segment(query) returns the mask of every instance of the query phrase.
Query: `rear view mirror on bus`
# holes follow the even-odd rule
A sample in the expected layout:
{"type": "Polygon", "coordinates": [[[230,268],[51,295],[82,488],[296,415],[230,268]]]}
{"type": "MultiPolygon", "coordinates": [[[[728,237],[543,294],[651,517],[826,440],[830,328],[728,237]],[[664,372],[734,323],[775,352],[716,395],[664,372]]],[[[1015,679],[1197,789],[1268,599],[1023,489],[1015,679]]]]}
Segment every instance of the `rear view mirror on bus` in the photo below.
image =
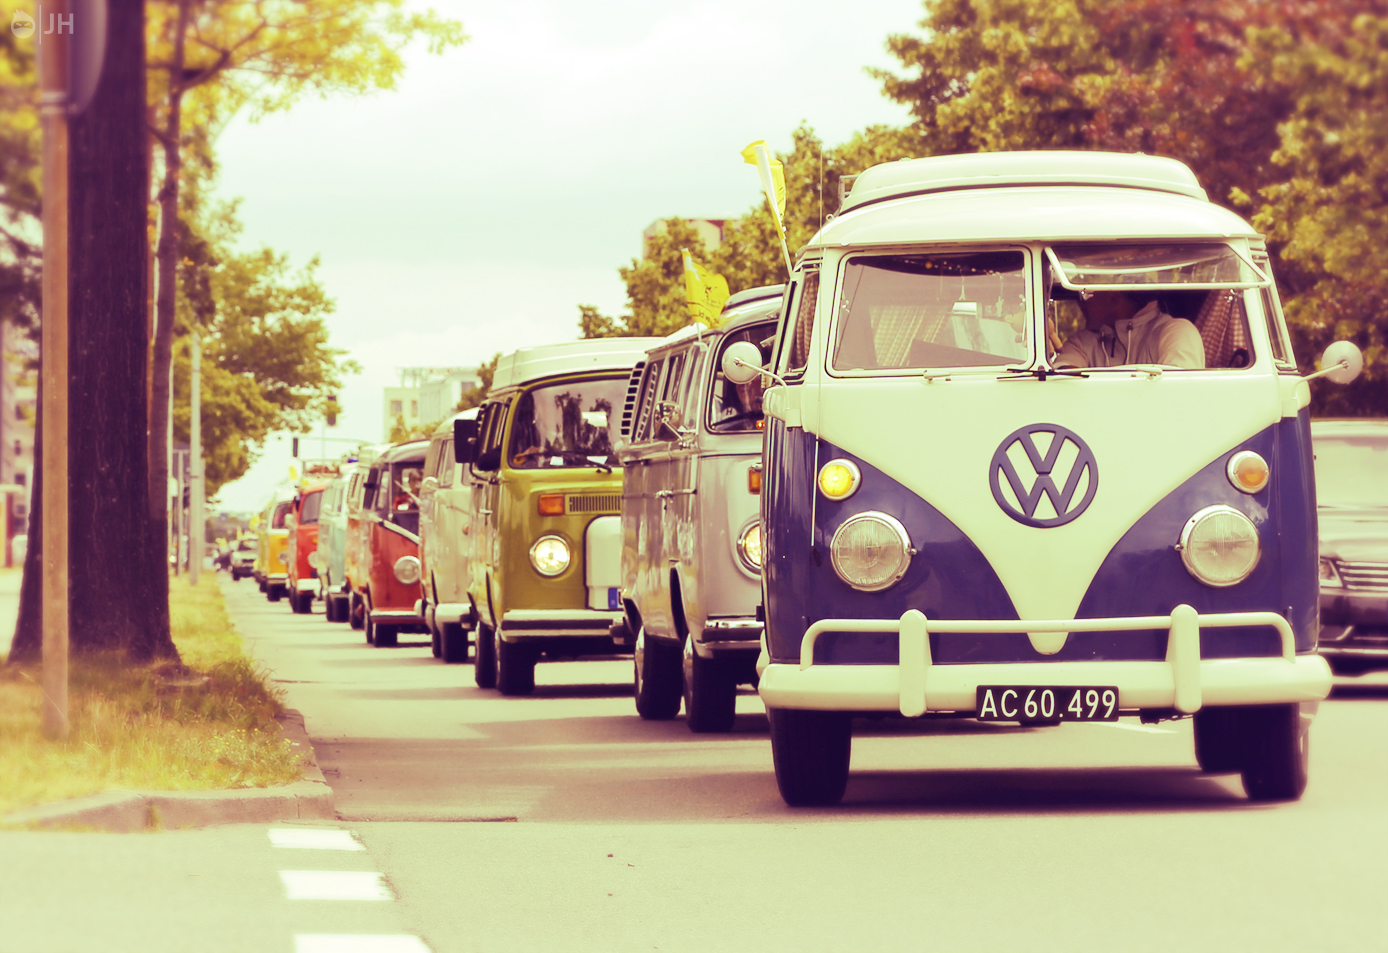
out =
{"type": "Polygon", "coordinates": [[[1329,345],[1324,352],[1321,363],[1322,369],[1321,373],[1331,381],[1338,384],[1348,384],[1357,378],[1362,371],[1364,362],[1362,351],[1352,342],[1345,340],[1338,340],[1329,345]]]}
{"type": "Polygon", "coordinates": [[[740,341],[731,345],[724,351],[721,363],[721,368],[726,378],[736,384],[745,384],[757,377],[761,370],[761,353],[755,344],[747,341],[740,341]]]}
{"type": "Polygon", "coordinates": [[[455,461],[459,463],[470,463],[474,459],[476,439],[478,431],[478,420],[458,419],[454,421],[454,439],[453,444],[455,461]]]}

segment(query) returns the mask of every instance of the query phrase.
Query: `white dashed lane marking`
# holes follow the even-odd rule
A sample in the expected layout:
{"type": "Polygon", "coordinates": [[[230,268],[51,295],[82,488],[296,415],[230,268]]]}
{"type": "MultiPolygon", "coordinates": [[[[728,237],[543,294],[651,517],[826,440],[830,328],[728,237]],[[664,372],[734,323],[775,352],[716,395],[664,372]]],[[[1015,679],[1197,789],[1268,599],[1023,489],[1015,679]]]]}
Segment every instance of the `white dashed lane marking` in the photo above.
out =
{"type": "Polygon", "coordinates": [[[295,870],[280,870],[280,874],[289,900],[369,901],[389,901],[395,899],[380,873],[374,872],[295,870]]]}
{"type": "Polygon", "coordinates": [[[1135,724],[1129,724],[1121,722],[1098,722],[1104,726],[1147,733],[1166,734],[1173,734],[1172,729],[1161,728],[1147,725],[1135,724]]]}
{"type": "Polygon", "coordinates": [[[272,845],[277,848],[361,851],[365,849],[348,830],[334,829],[284,828],[286,829],[270,829],[268,833],[272,845]]]}
{"type": "Polygon", "coordinates": [[[295,953],[430,953],[429,949],[419,937],[410,935],[335,934],[300,934],[295,936],[295,953]]]}

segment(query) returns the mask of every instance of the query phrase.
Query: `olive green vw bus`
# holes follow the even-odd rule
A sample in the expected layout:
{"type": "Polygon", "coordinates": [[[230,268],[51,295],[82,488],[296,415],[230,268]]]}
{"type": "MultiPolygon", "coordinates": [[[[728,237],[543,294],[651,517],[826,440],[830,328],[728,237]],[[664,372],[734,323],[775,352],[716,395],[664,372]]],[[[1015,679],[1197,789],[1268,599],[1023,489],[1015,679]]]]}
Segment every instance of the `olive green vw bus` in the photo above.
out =
{"type": "Polygon", "coordinates": [[[454,448],[458,461],[470,465],[472,519],[466,544],[471,580],[468,594],[476,624],[474,661],[476,685],[511,695],[529,694],[535,687],[535,666],[541,657],[570,657],[631,652],[635,637],[625,626],[620,598],[622,473],[614,449],[631,371],[656,338],[595,339],[519,350],[499,361],[490,392],[476,420],[456,420],[454,448]]]}

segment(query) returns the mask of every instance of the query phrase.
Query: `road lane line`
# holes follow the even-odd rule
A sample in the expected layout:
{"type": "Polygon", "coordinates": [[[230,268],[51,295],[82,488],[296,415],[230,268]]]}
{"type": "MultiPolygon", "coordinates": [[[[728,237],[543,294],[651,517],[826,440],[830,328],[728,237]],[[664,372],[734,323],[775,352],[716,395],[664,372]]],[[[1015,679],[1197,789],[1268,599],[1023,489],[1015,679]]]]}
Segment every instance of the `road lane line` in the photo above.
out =
{"type": "Polygon", "coordinates": [[[289,900],[331,900],[386,901],[395,899],[379,872],[294,870],[280,870],[280,874],[289,900]]]}
{"type": "Polygon", "coordinates": [[[295,953],[430,953],[429,949],[419,937],[411,935],[357,934],[295,934],[295,953]]]}
{"type": "Polygon", "coordinates": [[[1161,728],[1152,726],[1127,724],[1120,722],[1096,722],[1106,727],[1110,727],[1140,732],[1162,734],[1173,734],[1174,732],[1170,729],[1161,728]]]}
{"type": "Polygon", "coordinates": [[[315,829],[301,828],[275,829],[271,828],[268,832],[272,845],[277,848],[338,850],[347,851],[361,851],[365,849],[349,831],[337,829],[315,829]]]}

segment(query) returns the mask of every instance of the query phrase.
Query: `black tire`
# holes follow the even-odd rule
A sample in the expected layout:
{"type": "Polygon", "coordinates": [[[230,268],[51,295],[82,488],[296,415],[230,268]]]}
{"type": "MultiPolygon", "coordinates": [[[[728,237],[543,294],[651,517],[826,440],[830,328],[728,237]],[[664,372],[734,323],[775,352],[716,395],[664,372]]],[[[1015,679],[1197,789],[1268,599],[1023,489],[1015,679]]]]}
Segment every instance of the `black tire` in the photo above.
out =
{"type": "Polygon", "coordinates": [[[334,593],[329,593],[325,600],[327,621],[335,623],[347,622],[350,612],[349,600],[345,595],[334,593]]]}
{"type": "Polygon", "coordinates": [[[364,606],[360,597],[354,593],[348,597],[348,615],[347,620],[353,630],[360,630],[364,628],[364,621],[365,613],[364,606]]]}
{"type": "Polygon", "coordinates": [[[291,603],[291,607],[294,613],[299,614],[311,614],[313,599],[311,593],[298,593],[291,603]]]}
{"type": "Polygon", "coordinates": [[[1362,676],[1370,669],[1360,660],[1329,657],[1327,660],[1334,676],[1351,677],[1362,676]]]}
{"type": "Polygon", "coordinates": [[[492,628],[479,623],[477,630],[476,647],[474,654],[474,679],[477,686],[486,689],[495,688],[497,680],[497,667],[494,638],[492,628]]]}
{"type": "Polygon", "coordinates": [[[1245,761],[1242,770],[1242,779],[1247,797],[1257,801],[1286,801],[1300,799],[1307,785],[1309,762],[1309,720],[1301,717],[1299,704],[1286,704],[1248,707],[1243,709],[1243,719],[1246,738],[1245,761]]]}
{"type": "Polygon", "coordinates": [[[845,712],[786,709],[767,707],[776,779],[783,800],[790,806],[830,806],[838,803],[845,793],[851,756],[851,716],[845,712]]]}
{"type": "Polygon", "coordinates": [[[1228,773],[1241,771],[1245,760],[1245,738],[1242,726],[1243,709],[1236,707],[1203,708],[1194,715],[1194,743],[1196,760],[1203,771],[1211,773],[1228,773]]]}
{"type": "Polygon", "coordinates": [[[427,625],[431,636],[431,655],[436,659],[442,659],[443,654],[442,647],[442,641],[438,625],[427,625]]]}
{"type": "Polygon", "coordinates": [[[266,590],[266,595],[269,602],[278,602],[285,594],[285,587],[281,584],[268,584],[266,590]]]}
{"type": "Polygon", "coordinates": [[[468,661],[468,648],[469,644],[468,631],[458,622],[438,624],[434,627],[439,631],[438,642],[440,646],[439,656],[446,664],[460,664],[468,661]]]}
{"type": "Polygon", "coordinates": [[[494,638],[497,669],[496,686],[503,696],[519,696],[533,693],[535,686],[535,669],[538,653],[532,645],[503,641],[499,638],[494,638]]]}
{"type": "Polygon", "coordinates": [[[375,627],[371,621],[369,615],[369,611],[363,609],[363,629],[366,643],[370,645],[374,644],[375,636],[375,627]]]}
{"type": "Polygon", "coordinates": [[[377,624],[373,625],[374,633],[374,643],[376,647],[395,647],[398,643],[399,627],[394,625],[377,624]]]}
{"type": "Polygon", "coordinates": [[[262,594],[267,593],[268,589],[268,583],[261,579],[258,583],[258,589],[262,594]]]}
{"type": "Polygon", "coordinates": [[[637,712],[643,720],[670,720],[679,713],[682,697],[682,665],[680,647],[676,644],[646,638],[643,630],[638,633],[634,658],[634,695],[637,712]]]}
{"type": "Polygon", "coordinates": [[[728,732],[735,722],[736,690],[737,686],[731,666],[718,658],[704,659],[693,653],[689,658],[689,666],[685,676],[684,699],[688,728],[695,733],[728,732]]]}

